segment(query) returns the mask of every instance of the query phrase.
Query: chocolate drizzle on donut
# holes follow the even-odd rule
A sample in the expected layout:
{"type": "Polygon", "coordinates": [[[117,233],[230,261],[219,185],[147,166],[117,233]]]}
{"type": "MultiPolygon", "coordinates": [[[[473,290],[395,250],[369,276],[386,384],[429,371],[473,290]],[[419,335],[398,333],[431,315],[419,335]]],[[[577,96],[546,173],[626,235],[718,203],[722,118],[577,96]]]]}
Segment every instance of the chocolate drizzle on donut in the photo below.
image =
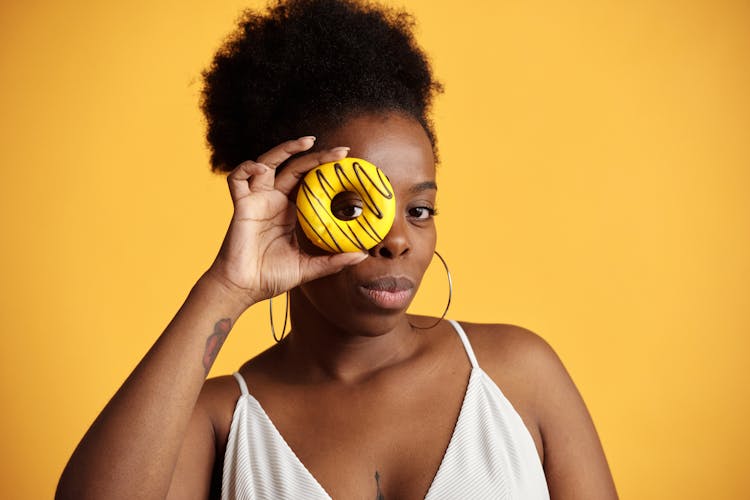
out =
{"type": "Polygon", "coordinates": [[[345,239],[359,249],[364,251],[381,241],[384,236],[375,229],[372,217],[383,220],[384,212],[379,203],[379,199],[390,200],[395,196],[387,180],[379,169],[375,169],[376,177],[367,172],[360,162],[353,160],[349,169],[336,162],[333,168],[336,179],[329,179],[320,168],[314,170],[315,174],[306,176],[300,185],[300,193],[308,202],[318,223],[314,223],[297,208],[298,216],[327,247],[328,251],[337,252],[344,251],[341,245],[345,239]],[[331,214],[331,201],[339,192],[352,191],[358,194],[362,200],[365,208],[360,216],[346,224],[331,214]],[[352,226],[355,221],[364,234],[375,243],[368,246],[360,237],[352,226]],[[324,233],[314,229],[322,226],[324,233]],[[337,180],[340,188],[334,185],[337,180]],[[325,197],[318,196],[321,192],[325,197]]]}

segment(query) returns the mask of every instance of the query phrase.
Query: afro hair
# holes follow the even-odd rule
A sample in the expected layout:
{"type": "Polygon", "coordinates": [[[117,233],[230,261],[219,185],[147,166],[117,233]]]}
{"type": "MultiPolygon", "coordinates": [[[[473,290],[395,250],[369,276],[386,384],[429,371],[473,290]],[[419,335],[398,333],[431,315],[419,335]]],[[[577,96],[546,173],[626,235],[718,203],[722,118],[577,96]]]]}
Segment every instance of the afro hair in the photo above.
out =
{"type": "Polygon", "coordinates": [[[338,127],[344,120],[358,113],[398,111],[412,117],[422,124],[436,152],[436,139],[429,115],[433,97],[443,89],[434,79],[427,57],[415,42],[413,34],[414,20],[408,13],[354,0],[279,0],[263,12],[245,11],[236,30],[218,51],[209,68],[205,71],[201,106],[207,121],[207,139],[211,152],[211,166],[214,171],[230,171],[243,160],[254,159],[281,142],[304,135],[321,135],[338,127]]]}

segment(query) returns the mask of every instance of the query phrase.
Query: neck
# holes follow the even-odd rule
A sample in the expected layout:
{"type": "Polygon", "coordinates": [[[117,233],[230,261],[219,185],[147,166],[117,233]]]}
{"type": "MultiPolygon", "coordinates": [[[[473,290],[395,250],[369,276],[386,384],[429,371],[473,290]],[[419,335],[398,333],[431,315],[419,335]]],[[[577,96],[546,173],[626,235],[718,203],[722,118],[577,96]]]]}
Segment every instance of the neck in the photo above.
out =
{"type": "Polygon", "coordinates": [[[298,289],[291,292],[290,311],[293,329],[283,343],[284,356],[288,366],[293,367],[293,371],[305,380],[314,382],[333,381],[355,383],[364,381],[386,368],[396,365],[411,358],[419,347],[419,336],[410,325],[406,314],[373,318],[368,322],[372,328],[365,326],[348,326],[334,323],[322,315],[304,296],[298,289]]]}

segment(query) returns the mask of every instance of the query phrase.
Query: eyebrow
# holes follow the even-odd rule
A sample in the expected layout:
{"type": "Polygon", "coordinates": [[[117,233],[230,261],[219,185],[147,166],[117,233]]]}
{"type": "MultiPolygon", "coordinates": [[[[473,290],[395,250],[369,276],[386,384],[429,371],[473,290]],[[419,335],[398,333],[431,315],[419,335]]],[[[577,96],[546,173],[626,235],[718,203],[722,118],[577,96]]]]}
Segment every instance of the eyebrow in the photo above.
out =
{"type": "Polygon", "coordinates": [[[410,193],[414,193],[415,194],[430,189],[437,190],[437,184],[433,181],[427,181],[416,184],[409,189],[410,193]]]}

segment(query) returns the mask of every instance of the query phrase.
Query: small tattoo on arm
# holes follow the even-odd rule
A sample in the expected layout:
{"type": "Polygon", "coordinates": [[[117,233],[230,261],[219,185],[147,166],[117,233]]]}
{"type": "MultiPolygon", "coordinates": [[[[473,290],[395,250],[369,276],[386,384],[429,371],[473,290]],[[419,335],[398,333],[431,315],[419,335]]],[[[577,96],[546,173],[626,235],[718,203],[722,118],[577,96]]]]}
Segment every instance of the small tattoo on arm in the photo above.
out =
{"type": "Polygon", "coordinates": [[[375,500],[385,500],[385,498],[381,490],[380,485],[380,475],[378,471],[376,470],[375,474],[376,488],[377,488],[375,500]]]}
{"type": "Polygon", "coordinates": [[[214,332],[207,338],[205,351],[203,357],[203,365],[204,367],[207,376],[215,360],[222,345],[227,337],[232,325],[230,318],[225,318],[218,321],[214,326],[214,332]]]}

